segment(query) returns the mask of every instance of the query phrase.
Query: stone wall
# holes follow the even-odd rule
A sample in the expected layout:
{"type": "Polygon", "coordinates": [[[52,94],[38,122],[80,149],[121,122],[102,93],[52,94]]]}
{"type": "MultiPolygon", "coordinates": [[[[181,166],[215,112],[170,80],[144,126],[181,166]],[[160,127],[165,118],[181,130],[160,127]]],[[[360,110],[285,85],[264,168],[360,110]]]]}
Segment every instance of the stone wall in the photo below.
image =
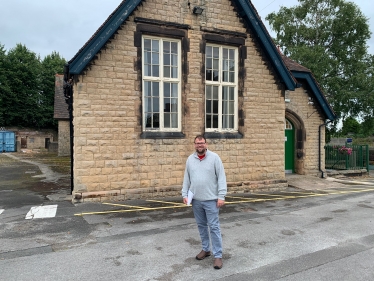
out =
{"type": "Polygon", "coordinates": [[[70,123],[69,121],[59,120],[58,123],[58,156],[69,156],[70,154],[70,123]]]}

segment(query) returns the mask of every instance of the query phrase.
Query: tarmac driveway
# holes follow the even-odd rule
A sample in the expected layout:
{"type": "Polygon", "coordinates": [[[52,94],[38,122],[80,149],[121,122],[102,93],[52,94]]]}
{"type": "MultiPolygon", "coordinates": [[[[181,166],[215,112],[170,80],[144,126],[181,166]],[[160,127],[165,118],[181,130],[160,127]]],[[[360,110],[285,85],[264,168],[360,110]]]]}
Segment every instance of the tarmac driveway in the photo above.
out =
{"type": "Polygon", "coordinates": [[[52,200],[56,201],[65,200],[70,191],[70,176],[65,169],[59,168],[60,172],[55,171],[49,167],[53,164],[45,164],[41,162],[51,158],[56,155],[43,153],[39,154],[7,153],[2,153],[0,156],[0,205],[6,208],[14,208],[26,205],[39,205],[46,201],[52,200]]]}

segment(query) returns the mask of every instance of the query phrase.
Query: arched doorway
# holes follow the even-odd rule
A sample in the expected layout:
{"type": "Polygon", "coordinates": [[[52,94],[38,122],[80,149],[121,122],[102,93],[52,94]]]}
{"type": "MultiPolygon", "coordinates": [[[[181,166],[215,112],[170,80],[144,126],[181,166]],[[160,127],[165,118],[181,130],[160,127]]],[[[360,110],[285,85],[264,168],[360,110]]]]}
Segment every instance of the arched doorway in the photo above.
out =
{"type": "Polygon", "coordinates": [[[287,119],[285,119],[285,173],[293,173],[295,169],[295,164],[294,166],[295,158],[295,129],[292,123],[287,119]]]}

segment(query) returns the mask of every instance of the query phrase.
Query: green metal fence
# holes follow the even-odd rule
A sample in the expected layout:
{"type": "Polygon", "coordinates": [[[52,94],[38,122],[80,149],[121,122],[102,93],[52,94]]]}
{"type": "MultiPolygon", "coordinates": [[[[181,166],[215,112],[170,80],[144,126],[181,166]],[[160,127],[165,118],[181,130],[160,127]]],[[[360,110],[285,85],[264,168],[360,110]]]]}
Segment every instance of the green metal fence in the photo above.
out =
{"type": "Polygon", "coordinates": [[[343,146],[335,145],[331,146],[327,145],[325,147],[325,169],[345,170],[349,170],[366,169],[369,171],[369,149],[368,145],[347,145],[343,146]]]}

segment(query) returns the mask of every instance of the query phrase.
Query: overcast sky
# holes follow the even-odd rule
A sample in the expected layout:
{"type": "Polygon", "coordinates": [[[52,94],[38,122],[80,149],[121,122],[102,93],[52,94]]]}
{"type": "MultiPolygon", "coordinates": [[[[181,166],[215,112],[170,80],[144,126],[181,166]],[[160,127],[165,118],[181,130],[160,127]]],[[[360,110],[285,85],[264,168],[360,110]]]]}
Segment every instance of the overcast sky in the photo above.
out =
{"type": "MultiPolygon", "coordinates": [[[[94,33],[121,2],[121,0],[66,0],[62,1],[46,0],[12,0],[10,1],[2,1],[1,6],[0,27],[0,43],[7,51],[15,47],[17,43],[22,43],[30,50],[38,54],[43,58],[54,51],[58,52],[63,57],[68,60],[72,58],[94,33]]],[[[266,15],[272,12],[277,12],[281,6],[291,7],[297,5],[297,0],[251,0],[271,34],[274,35],[271,31],[265,20],[266,15]]],[[[374,33],[374,11],[371,0],[353,0],[369,20],[370,30],[374,33]]],[[[369,53],[374,54],[374,35],[372,35],[372,39],[368,42],[369,46],[369,53]]]]}

